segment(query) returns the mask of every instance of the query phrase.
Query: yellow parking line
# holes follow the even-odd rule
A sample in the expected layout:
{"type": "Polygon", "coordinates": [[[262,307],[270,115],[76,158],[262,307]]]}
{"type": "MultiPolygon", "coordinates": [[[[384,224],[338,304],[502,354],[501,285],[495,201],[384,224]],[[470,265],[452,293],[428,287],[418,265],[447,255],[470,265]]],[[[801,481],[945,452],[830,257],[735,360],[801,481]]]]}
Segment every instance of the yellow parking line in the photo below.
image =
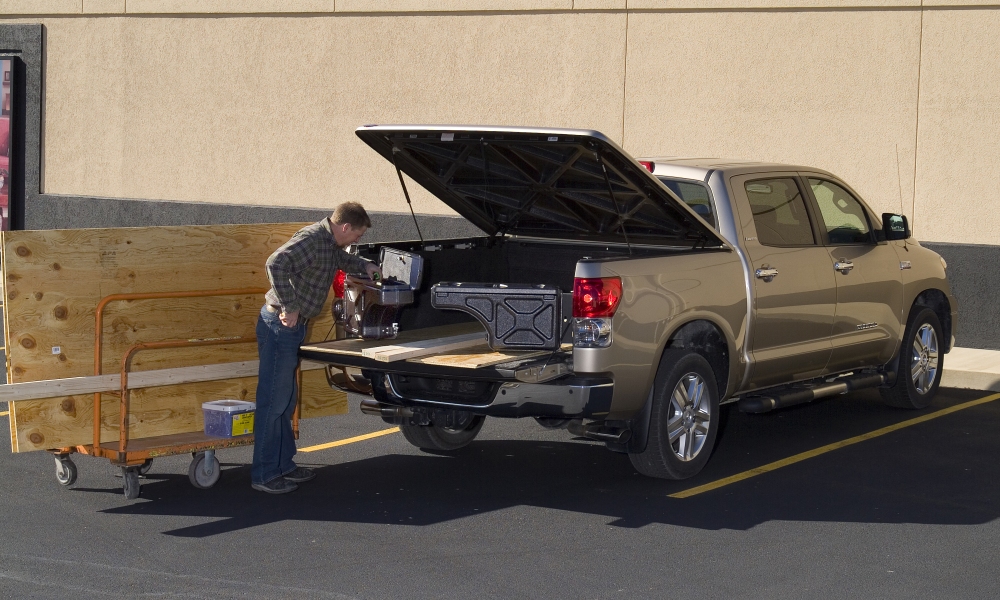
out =
{"type": "Polygon", "coordinates": [[[298,449],[299,452],[311,452],[336,447],[366,440],[394,433],[399,431],[399,426],[387,429],[378,431],[371,433],[318,445],[298,449]]]}
{"type": "Polygon", "coordinates": [[[915,425],[962,410],[994,401],[1000,398],[1000,394],[994,394],[989,396],[957,405],[892,425],[864,434],[817,448],[728,477],[706,484],[668,495],[672,498],[686,498],[716,489],[802,461],[835,450],[893,432],[910,426],[915,425]]]}
{"type": "Polygon", "coordinates": [[[9,411],[3,411],[5,412],[0,412],[0,416],[4,416],[9,415],[9,411]]]}

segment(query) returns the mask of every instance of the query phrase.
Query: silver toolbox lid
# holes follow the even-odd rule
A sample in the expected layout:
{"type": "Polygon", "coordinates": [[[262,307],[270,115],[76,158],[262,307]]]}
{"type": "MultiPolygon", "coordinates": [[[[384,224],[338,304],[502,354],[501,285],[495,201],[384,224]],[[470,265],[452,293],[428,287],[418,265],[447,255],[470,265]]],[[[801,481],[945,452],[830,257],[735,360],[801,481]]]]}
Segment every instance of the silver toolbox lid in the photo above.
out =
{"type": "Polygon", "coordinates": [[[383,279],[388,280],[394,279],[407,285],[414,290],[420,289],[423,269],[423,256],[387,247],[381,247],[380,262],[383,279]]]}

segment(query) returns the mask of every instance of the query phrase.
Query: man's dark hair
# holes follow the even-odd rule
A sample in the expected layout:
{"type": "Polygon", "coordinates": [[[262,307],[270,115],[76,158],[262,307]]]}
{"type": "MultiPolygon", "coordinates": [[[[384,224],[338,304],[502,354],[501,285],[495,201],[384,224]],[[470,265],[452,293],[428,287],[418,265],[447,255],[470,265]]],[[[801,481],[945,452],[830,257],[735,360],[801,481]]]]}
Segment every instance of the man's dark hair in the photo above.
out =
{"type": "Polygon", "coordinates": [[[371,221],[368,214],[362,205],[356,202],[344,202],[336,207],[331,219],[334,225],[348,223],[353,229],[366,228],[371,228],[371,221]]]}

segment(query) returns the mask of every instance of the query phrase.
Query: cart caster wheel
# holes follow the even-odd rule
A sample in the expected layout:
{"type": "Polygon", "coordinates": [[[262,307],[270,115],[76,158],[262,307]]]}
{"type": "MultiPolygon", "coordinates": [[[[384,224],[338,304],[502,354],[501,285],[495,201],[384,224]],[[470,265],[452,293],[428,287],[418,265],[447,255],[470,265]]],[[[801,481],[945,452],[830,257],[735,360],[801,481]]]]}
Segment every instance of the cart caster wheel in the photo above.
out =
{"type": "Polygon", "coordinates": [[[138,467],[138,471],[139,475],[146,475],[150,470],[154,459],[146,459],[143,464],[138,467]]]}
{"type": "Polygon", "coordinates": [[[127,499],[132,500],[138,498],[140,493],[139,469],[135,467],[122,467],[123,483],[124,494],[127,499]]]}
{"type": "Polygon", "coordinates": [[[57,456],[55,457],[56,467],[56,479],[61,485],[68,486],[72,485],[77,480],[78,471],[74,462],[70,459],[57,456]]]}
{"type": "Polygon", "coordinates": [[[218,460],[213,453],[209,455],[203,452],[199,452],[192,461],[189,468],[189,480],[194,487],[200,489],[208,489],[215,485],[221,476],[221,466],[218,460]]]}

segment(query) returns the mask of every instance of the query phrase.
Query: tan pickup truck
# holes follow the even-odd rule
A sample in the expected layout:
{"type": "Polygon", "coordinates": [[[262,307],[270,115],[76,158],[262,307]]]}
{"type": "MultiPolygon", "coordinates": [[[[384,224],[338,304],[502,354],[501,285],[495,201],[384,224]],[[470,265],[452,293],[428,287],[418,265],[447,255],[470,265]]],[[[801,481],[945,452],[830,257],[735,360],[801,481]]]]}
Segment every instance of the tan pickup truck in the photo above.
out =
{"type": "Polygon", "coordinates": [[[400,310],[394,327],[372,335],[398,344],[477,331],[497,359],[465,369],[452,360],[409,359],[386,362],[344,348],[373,340],[343,340],[302,347],[301,356],[328,363],[332,385],[372,393],[361,409],[400,426],[408,441],[423,449],[454,450],[474,440],[486,417],[532,417],[545,427],[564,427],[629,455],[636,469],[649,476],[679,479],[698,474],[711,455],[720,427],[720,405],[734,402],[745,412],[763,412],[863,388],[878,388],[887,404],[907,408],[927,407],[940,383],[944,354],[952,348],[957,314],[943,258],[912,240],[905,216],[874,213],[848,185],[830,173],[809,167],[706,159],[633,159],[606,136],[594,131],[536,128],[441,126],[366,126],[356,134],[394,166],[405,189],[404,173],[486,233],[483,237],[361,246],[359,252],[374,259],[393,252],[423,260],[422,281],[414,281],[413,302],[400,310]]]}

